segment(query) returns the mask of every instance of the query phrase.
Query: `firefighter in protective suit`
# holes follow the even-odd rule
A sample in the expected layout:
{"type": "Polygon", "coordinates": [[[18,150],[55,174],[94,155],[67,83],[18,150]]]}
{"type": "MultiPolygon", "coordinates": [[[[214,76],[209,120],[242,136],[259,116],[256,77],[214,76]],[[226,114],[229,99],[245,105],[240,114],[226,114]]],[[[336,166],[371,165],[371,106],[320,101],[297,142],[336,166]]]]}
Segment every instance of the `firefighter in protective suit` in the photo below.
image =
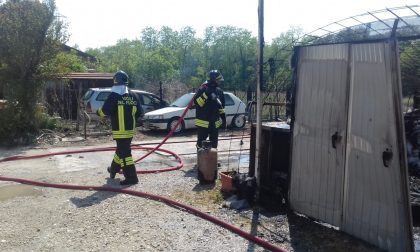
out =
{"type": "Polygon", "coordinates": [[[194,101],[196,108],[196,115],[195,124],[198,128],[197,137],[197,149],[202,147],[202,141],[207,139],[208,136],[213,148],[217,148],[218,144],[218,128],[226,128],[226,118],[224,109],[225,103],[223,90],[219,86],[224,79],[221,73],[217,70],[211,70],[208,75],[208,80],[202,84],[196,94],[194,101]]]}
{"type": "Polygon", "coordinates": [[[138,183],[138,179],[134,162],[131,152],[131,142],[135,133],[136,121],[137,118],[143,115],[143,111],[136,95],[128,90],[128,75],[122,71],[117,71],[113,78],[114,84],[110,94],[102,107],[96,112],[100,117],[109,116],[111,120],[112,134],[117,146],[114,157],[112,161],[111,166],[107,169],[110,174],[110,178],[115,178],[116,173],[120,172],[122,169],[125,180],[121,181],[119,185],[129,185],[138,183]]]}

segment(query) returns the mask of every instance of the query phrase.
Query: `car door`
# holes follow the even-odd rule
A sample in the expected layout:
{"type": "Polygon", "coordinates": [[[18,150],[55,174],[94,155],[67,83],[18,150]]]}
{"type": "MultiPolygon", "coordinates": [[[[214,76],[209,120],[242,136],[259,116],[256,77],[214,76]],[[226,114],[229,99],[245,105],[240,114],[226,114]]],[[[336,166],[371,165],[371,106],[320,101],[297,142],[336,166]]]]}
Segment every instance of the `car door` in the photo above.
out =
{"type": "Polygon", "coordinates": [[[224,95],[225,101],[225,112],[226,116],[227,124],[230,125],[230,123],[233,117],[237,112],[239,104],[236,107],[234,99],[228,94],[225,93],[224,95]]]}

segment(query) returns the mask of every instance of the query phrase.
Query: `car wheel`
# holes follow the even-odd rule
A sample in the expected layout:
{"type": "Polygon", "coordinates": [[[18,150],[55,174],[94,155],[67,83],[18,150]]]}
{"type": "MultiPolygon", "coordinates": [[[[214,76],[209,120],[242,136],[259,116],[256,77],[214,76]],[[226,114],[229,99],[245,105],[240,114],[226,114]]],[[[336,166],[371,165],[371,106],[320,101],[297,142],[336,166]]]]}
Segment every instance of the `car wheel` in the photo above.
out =
{"type": "MultiPolygon", "coordinates": [[[[168,131],[171,131],[173,127],[174,128],[177,123],[179,119],[179,117],[174,117],[176,118],[172,118],[169,122],[167,128],[168,131]]],[[[185,130],[185,126],[184,121],[181,121],[181,122],[178,126],[176,130],[175,129],[174,133],[179,133],[184,131],[185,130]]]]}
{"type": "Polygon", "coordinates": [[[242,128],[244,127],[246,122],[245,120],[245,116],[243,115],[235,115],[232,120],[232,127],[237,128],[242,128]]]}

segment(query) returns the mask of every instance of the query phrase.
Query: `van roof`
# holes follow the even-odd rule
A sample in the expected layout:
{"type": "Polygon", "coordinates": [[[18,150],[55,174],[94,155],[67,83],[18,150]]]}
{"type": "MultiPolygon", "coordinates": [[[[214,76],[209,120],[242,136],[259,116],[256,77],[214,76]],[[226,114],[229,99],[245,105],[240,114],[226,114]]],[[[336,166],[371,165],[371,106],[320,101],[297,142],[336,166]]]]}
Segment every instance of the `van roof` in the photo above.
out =
{"type": "MultiPolygon", "coordinates": [[[[111,91],[111,88],[109,87],[105,88],[89,88],[90,90],[97,91],[111,91]]],[[[152,94],[152,93],[142,90],[137,89],[133,89],[129,88],[130,91],[137,92],[141,93],[152,94]]]]}

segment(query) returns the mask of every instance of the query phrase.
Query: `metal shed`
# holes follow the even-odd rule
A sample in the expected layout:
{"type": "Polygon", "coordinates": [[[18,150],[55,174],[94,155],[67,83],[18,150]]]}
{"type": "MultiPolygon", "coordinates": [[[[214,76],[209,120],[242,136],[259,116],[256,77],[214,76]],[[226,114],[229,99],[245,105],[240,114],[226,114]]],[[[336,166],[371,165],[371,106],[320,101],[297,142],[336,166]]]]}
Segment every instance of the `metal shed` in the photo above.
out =
{"type": "Polygon", "coordinates": [[[291,172],[289,196],[290,205],[293,210],[314,218],[334,225],[345,232],[389,251],[413,251],[411,215],[408,196],[408,175],[405,152],[405,141],[401,107],[401,80],[399,68],[397,42],[393,40],[364,43],[350,43],[297,47],[294,56],[295,99],[292,129],[291,172]]]}

